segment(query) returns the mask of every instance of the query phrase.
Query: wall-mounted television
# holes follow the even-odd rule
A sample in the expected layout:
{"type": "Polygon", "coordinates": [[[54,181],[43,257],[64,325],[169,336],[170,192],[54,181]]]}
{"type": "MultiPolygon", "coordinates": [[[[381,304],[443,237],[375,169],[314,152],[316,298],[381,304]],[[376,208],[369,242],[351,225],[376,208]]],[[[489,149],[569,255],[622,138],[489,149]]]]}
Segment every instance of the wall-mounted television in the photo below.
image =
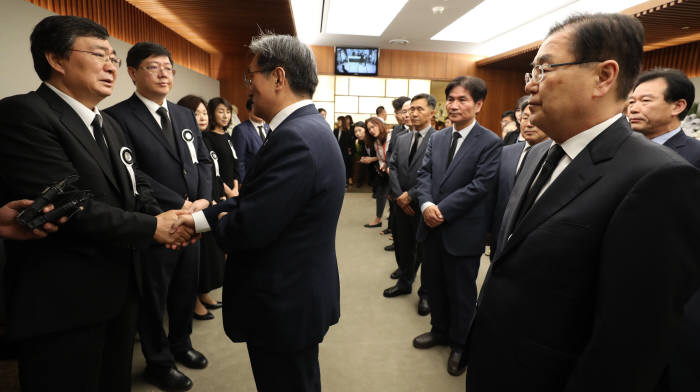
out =
{"type": "Polygon", "coordinates": [[[361,48],[335,47],[335,75],[342,75],[376,76],[378,66],[379,48],[361,48]]]}

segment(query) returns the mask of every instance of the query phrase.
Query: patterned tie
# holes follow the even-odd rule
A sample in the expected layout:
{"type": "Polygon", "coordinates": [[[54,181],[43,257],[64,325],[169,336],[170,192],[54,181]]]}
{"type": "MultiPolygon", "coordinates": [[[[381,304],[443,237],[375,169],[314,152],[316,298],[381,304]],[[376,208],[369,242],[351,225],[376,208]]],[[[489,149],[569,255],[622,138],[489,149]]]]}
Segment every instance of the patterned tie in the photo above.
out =
{"type": "Polygon", "coordinates": [[[559,162],[565,154],[563,149],[559,144],[554,144],[549,150],[534,183],[528,192],[526,198],[521,207],[518,213],[515,228],[532,206],[546,183],[548,182],[552,175],[554,170],[559,162]]]}
{"type": "Polygon", "coordinates": [[[163,133],[171,148],[175,151],[175,143],[172,126],[170,120],[168,116],[168,111],[163,107],[159,107],[156,112],[161,118],[161,126],[163,133]]]}
{"type": "Polygon", "coordinates": [[[462,137],[460,133],[456,132],[453,132],[453,137],[452,141],[448,155],[447,168],[450,164],[453,159],[456,149],[458,140],[462,137]]]}
{"type": "Polygon", "coordinates": [[[260,136],[263,143],[265,142],[266,136],[263,130],[263,126],[257,126],[259,133],[260,136]]]}

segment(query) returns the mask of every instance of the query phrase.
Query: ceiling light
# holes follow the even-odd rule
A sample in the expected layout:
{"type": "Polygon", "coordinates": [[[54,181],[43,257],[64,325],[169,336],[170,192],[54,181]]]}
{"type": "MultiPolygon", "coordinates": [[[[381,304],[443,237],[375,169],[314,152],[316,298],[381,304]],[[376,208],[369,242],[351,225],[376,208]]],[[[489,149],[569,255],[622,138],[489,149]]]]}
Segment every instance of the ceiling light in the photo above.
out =
{"type": "Polygon", "coordinates": [[[325,32],[335,34],[357,35],[368,36],[381,36],[384,31],[409,0],[330,0],[325,32]]]}
{"type": "Polygon", "coordinates": [[[298,38],[303,42],[307,44],[313,44],[320,35],[321,33],[321,24],[323,9],[323,0],[291,0],[292,12],[298,38]]]}
{"type": "Polygon", "coordinates": [[[444,12],[445,8],[446,7],[440,6],[435,6],[433,7],[432,8],[432,13],[435,15],[440,15],[444,12]]]}
{"type": "Polygon", "coordinates": [[[389,44],[404,45],[410,44],[409,43],[409,41],[405,39],[391,39],[390,41],[389,39],[389,44]]]}

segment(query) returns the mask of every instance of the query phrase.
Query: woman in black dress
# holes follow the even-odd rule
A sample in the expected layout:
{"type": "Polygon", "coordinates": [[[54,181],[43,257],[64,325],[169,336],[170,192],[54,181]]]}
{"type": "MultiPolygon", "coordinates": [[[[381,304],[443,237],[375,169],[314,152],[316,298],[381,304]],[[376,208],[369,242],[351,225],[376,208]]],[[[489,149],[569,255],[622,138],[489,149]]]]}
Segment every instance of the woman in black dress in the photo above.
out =
{"type": "MultiPolygon", "coordinates": [[[[205,101],[200,97],[189,95],[180,100],[178,104],[194,110],[198,126],[202,132],[204,142],[210,152],[214,163],[212,171],[212,204],[234,194],[233,188],[237,190],[237,179],[235,183],[231,178],[237,178],[237,163],[229,157],[233,154],[229,151],[219,154],[215,146],[221,144],[220,137],[210,130],[212,122],[211,114],[207,109],[205,101]],[[224,172],[232,185],[224,187],[224,172]]],[[[223,282],[226,255],[217,244],[213,234],[205,233],[200,241],[200,251],[199,294],[196,300],[193,318],[200,320],[209,320],[215,318],[209,309],[216,309],[221,307],[221,302],[213,300],[209,294],[210,291],[222,286],[223,282]]],[[[229,111],[227,116],[218,116],[229,123],[231,118],[229,111]]]]}

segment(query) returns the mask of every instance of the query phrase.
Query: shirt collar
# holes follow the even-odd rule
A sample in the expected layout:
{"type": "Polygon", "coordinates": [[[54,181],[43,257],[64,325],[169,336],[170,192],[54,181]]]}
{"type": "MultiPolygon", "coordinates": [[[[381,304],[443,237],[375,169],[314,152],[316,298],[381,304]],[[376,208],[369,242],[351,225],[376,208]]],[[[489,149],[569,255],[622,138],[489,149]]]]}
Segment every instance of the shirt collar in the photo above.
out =
{"type": "MultiPolygon", "coordinates": [[[[93,111],[92,110],[74,98],[65,93],[49,83],[45,81],[45,85],[53,91],[69,105],[76,113],[83,122],[84,122],[88,129],[92,129],[92,123],[95,117],[95,115],[99,115],[99,112],[96,106],[93,111]]],[[[102,121],[101,115],[100,117],[100,123],[102,121]]]]}
{"type": "Polygon", "coordinates": [[[428,126],[427,126],[423,129],[419,131],[416,131],[422,136],[420,137],[424,137],[427,132],[431,127],[430,123],[428,126]]]}
{"type": "Polygon", "coordinates": [[[274,131],[285,119],[295,111],[300,108],[314,103],[310,99],[305,99],[296,102],[286,107],[276,114],[269,123],[270,132],[274,131]]]}
{"type": "Polygon", "coordinates": [[[457,130],[455,126],[453,124],[453,132],[459,133],[461,136],[462,140],[465,140],[468,135],[475,125],[476,123],[476,119],[473,119],[471,123],[464,128],[460,130],[457,130]]]}
{"type": "Polygon", "coordinates": [[[255,122],[254,121],[249,119],[249,120],[257,130],[257,127],[262,126],[264,126],[264,122],[259,123],[255,122]]]}
{"type": "Polygon", "coordinates": [[[579,153],[593,140],[601,133],[616,121],[619,119],[622,114],[618,113],[612,117],[578,134],[573,136],[562,143],[560,145],[568,157],[573,161],[579,153]]]}
{"type": "Polygon", "coordinates": [[[652,139],[651,140],[651,141],[662,145],[666,142],[671,138],[681,131],[681,127],[679,125],[679,127],[675,129],[665,133],[652,139]]]}
{"type": "Polygon", "coordinates": [[[164,99],[162,104],[159,104],[143,96],[139,93],[135,91],[135,95],[144,103],[147,108],[152,114],[157,115],[157,110],[161,107],[165,108],[168,113],[169,117],[169,113],[167,105],[167,99],[164,99]]]}

